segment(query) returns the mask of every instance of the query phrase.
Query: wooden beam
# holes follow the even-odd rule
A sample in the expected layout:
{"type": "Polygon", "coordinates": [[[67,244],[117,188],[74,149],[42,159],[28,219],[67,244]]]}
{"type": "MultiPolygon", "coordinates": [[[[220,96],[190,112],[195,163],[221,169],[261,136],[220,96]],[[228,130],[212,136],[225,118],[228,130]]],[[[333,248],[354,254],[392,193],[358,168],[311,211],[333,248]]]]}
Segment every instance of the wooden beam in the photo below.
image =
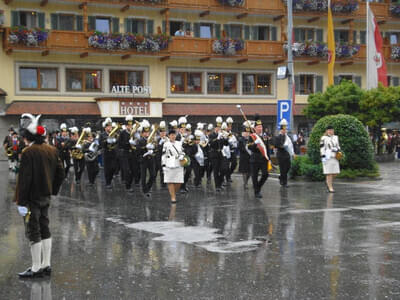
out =
{"type": "Polygon", "coordinates": [[[42,51],[41,55],[44,56],[45,56],[49,55],[50,51],[49,50],[46,50],[42,51]]]}
{"type": "Polygon", "coordinates": [[[320,20],[320,17],[315,17],[308,19],[307,22],[310,23],[320,20]]]}
{"type": "Polygon", "coordinates": [[[123,6],[120,10],[121,12],[125,12],[125,11],[129,10],[130,6],[131,5],[126,4],[128,5],[123,6]]]}
{"type": "Polygon", "coordinates": [[[160,13],[162,15],[169,11],[169,8],[165,8],[161,10],[160,13]]]}
{"type": "Polygon", "coordinates": [[[87,2],[81,2],[83,3],[79,4],[78,8],[81,9],[83,9],[86,5],[87,7],[87,2]]]}
{"type": "Polygon", "coordinates": [[[48,0],[43,0],[40,2],[40,6],[43,7],[47,5],[48,4],[48,0]]]}
{"type": "Polygon", "coordinates": [[[248,13],[243,13],[236,16],[237,19],[241,19],[247,17],[248,15],[248,13]]]}
{"type": "Polygon", "coordinates": [[[341,66],[346,66],[353,65],[354,62],[352,61],[346,61],[348,62],[343,62],[342,61],[341,66]]]}
{"type": "Polygon", "coordinates": [[[201,12],[199,15],[199,17],[204,17],[210,14],[210,10],[208,10],[201,12]]]}
{"type": "Polygon", "coordinates": [[[243,63],[248,62],[248,58],[245,58],[237,60],[238,65],[239,64],[243,63]]]}
{"type": "Polygon", "coordinates": [[[280,64],[286,61],[283,59],[280,60],[277,60],[272,63],[275,65],[280,64]]]}
{"type": "Polygon", "coordinates": [[[205,58],[201,58],[200,61],[202,63],[209,61],[211,58],[212,57],[203,57],[205,58]]]}
{"type": "Polygon", "coordinates": [[[120,57],[122,58],[120,59],[124,60],[128,59],[132,56],[130,54],[126,54],[120,57]]]}
{"type": "Polygon", "coordinates": [[[320,60],[314,60],[307,63],[307,65],[311,65],[309,66],[314,65],[321,63],[320,62],[320,60]]]}
{"type": "Polygon", "coordinates": [[[7,56],[8,55],[12,54],[13,50],[14,49],[8,48],[6,51],[7,56]]]}
{"type": "Polygon", "coordinates": [[[379,24],[377,25],[382,25],[386,23],[386,20],[381,20],[377,22],[379,24]]]}
{"type": "Polygon", "coordinates": [[[282,15],[280,15],[278,16],[273,18],[274,23],[276,21],[278,21],[284,18],[286,16],[282,15]]]}
{"type": "Polygon", "coordinates": [[[355,19],[348,19],[341,21],[341,25],[342,23],[344,25],[349,23],[353,21],[355,19]]]}
{"type": "Polygon", "coordinates": [[[90,54],[88,52],[84,52],[80,54],[80,58],[84,58],[88,56],[90,54]]]}
{"type": "Polygon", "coordinates": [[[11,0],[4,0],[5,4],[7,5],[11,3],[13,1],[11,0]]]}
{"type": "Polygon", "coordinates": [[[163,56],[165,57],[161,57],[160,60],[162,62],[170,59],[170,56],[163,56]]]}

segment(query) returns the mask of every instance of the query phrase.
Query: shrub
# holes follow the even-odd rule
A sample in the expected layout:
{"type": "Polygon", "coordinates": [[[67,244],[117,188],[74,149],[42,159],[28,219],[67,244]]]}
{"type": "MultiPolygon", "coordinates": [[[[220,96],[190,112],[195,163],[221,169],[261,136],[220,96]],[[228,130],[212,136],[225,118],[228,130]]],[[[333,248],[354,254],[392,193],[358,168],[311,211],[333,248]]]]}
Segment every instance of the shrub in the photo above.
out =
{"type": "Polygon", "coordinates": [[[338,135],[341,148],[344,154],[344,158],[340,162],[342,169],[359,169],[374,170],[375,167],[374,154],[372,143],[367,132],[359,120],[352,116],[339,114],[340,115],[328,116],[324,117],[316,123],[311,133],[308,145],[308,154],[312,163],[315,164],[319,164],[321,160],[320,157],[320,149],[319,145],[321,136],[325,133],[325,130],[328,125],[332,125],[335,130],[335,134],[338,135]]]}

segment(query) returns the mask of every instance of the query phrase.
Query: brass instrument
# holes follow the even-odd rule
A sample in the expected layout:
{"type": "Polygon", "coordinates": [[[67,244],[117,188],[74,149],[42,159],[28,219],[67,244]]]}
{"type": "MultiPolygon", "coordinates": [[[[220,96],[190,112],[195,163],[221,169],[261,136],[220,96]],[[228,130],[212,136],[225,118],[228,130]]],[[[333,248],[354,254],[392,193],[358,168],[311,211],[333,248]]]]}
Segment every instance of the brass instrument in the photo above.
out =
{"type": "Polygon", "coordinates": [[[140,126],[140,122],[136,121],[135,122],[135,123],[132,128],[130,134],[130,138],[134,137],[133,136],[137,131],[140,126]]]}
{"type": "Polygon", "coordinates": [[[99,152],[98,154],[99,146],[99,136],[96,136],[95,140],[91,143],[88,149],[89,151],[84,154],[85,156],[85,160],[89,162],[91,162],[97,159],[99,152]]]}
{"type": "Polygon", "coordinates": [[[153,129],[150,134],[147,140],[147,144],[153,143],[153,142],[155,138],[156,133],[159,127],[159,125],[158,124],[154,124],[153,127],[153,129]]]}
{"type": "MultiPolygon", "coordinates": [[[[117,133],[118,135],[118,130],[122,127],[120,123],[118,123],[116,127],[109,133],[108,138],[118,138],[117,133]]],[[[112,150],[116,148],[117,144],[118,143],[113,143],[115,144],[107,144],[107,146],[108,150],[112,150]]]]}
{"type": "Polygon", "coordinates": [[[85,133],[85,129],[83,127],[82,132],[74,147],[75,148],[71,151],[71,155],[73,159],[81,160],[84,156],[82,149],[78,149],[77,146],[80,145],[82,146],[82,141],[84,137],[85,133]]]}
{"type": "Polygon", "coordinates": [[[8,157],[12,157],[14,153],[12,147],[8,147],[6,151],[6,153],[8,157]]]}

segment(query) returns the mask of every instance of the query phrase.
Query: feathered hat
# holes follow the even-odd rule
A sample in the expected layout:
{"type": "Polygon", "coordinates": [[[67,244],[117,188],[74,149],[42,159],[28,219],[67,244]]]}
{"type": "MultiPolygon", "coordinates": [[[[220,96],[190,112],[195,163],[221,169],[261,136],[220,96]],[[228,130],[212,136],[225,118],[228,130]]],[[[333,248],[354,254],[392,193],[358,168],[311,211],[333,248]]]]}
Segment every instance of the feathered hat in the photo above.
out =
{"type": "Polygon", "coordinates": [[[187,121],[186,117],[183,116],[178,119],[178,123],[180,128],[185,128],[186,126],[187,121]]]}
{"type": "Polygon", "coordinates": [[[249,121],[245,121],[243,124],[243,131],[247,132],[251,132],[251,126],[252,128],[251,121],[247,120],[249,121]]]}
{"type": "Polygon", "coordinates": [[[197,129],[194,133],[195,137],[196,140],[200,140],[203,135],[203,132],[201,130],[197,129]]]}
{"type": "Polygon", "coordinates": [[[24,121],[22,120],[27,119],[28,119],[29,122],[24,126],[20,126],[23,128],[24,128],[33,135],[38,136],[46,136],[46,129],[42,126],[38,124],[40,116],[42,115],[39,115],[35,117],[32,114],[28,113],[24,113],[21,117],[21,125],[23,125],[24,121]]]}
{"type": "Polygon", "coordinates": [[[254,118],[255,122],[255,126],[262,125],[263,125],[261,120],[259,114],[256,114],[254,118]]]}
{"type": "Polygon", "coordinates": [[[175,120],[174,120],[168,124],[173,128],[176,129],[178,128],[178,122],[175,120]]]}
{"type": "Polygon", "coordinates": [[[191,124],[186,124],[186,127],[187,131],[191,132],[192,127],[191,124]]]}
{"type": "Polygon", "coordinates": [[[202,123],[197,123],[197,129],[200,130],[204,130],[204,125],[206,124],[202,123]]]}
{"type": "Polygon", "coordinates": [[[142,130],[143,132],[147,132],[150,131],[151,126],[149,122],[145,119],[143,119],[141,123],[142,130]]]}
{"type": "Polygon", "coordinates": [[[66,123],[62,123],[60,126],[60,130],[64,132],[68,131],[67,130],[67,126],[66,123]]]}
{"type": "Polygon", "coordinates": [[[218,116],[216,119],[216,127],[221,127],[221,124],[222,126],[223,121],[222,117],[218,116]]]}
{"type": "Polygon", "coordinates": [[[208,123],[207,129],[208,131],[212,131],[214,128],[213,124],[211,122],[209,125],[208,123]]]}
{"type": "Polygon", "coordinates": [[[128,125],[132,125],[133,123],[133,116],[132,115],[128,115],[125,117],[125,121],[126,121],[128,125]]]}
{"type": "Polygon", "coordinates": [[[112,125],[112,123],[113,123],[111,118],[107,117],[103,123],[103,127],[106,127],[112,125]]]}
{"type": "Polygon", "coordinates": [[[164,132],[168,129],[166,127],[166,123],[165,121],[161,121],[159,124],[159,130],[160,132],[164,132]]]}
{"type": "Polygon", "coordinates": [[[224,130],[228,129],[227,123],[225,122],[223,122],[221,126],[221,129],[224,130]]]}
{"type": "Polygon", "coordinates": [[[233,124],[234,122],[232,118],[233,117],[229,117],[226,119],[226,123],[229,124],[233,124]]]}

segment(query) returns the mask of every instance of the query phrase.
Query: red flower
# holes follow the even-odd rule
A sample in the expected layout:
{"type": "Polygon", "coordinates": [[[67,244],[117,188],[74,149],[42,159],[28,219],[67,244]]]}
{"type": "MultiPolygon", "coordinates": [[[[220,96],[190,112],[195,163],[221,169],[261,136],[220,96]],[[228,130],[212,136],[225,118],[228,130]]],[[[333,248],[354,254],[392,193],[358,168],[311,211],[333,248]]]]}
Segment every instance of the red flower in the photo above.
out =
{"type": "Polygon", "coordinates": [[[41,135],[40,136],[46,135],[45,134],[46,131],[44,127],[39,125],[38,127],[37,125],[37,135],[41,135]]]}

